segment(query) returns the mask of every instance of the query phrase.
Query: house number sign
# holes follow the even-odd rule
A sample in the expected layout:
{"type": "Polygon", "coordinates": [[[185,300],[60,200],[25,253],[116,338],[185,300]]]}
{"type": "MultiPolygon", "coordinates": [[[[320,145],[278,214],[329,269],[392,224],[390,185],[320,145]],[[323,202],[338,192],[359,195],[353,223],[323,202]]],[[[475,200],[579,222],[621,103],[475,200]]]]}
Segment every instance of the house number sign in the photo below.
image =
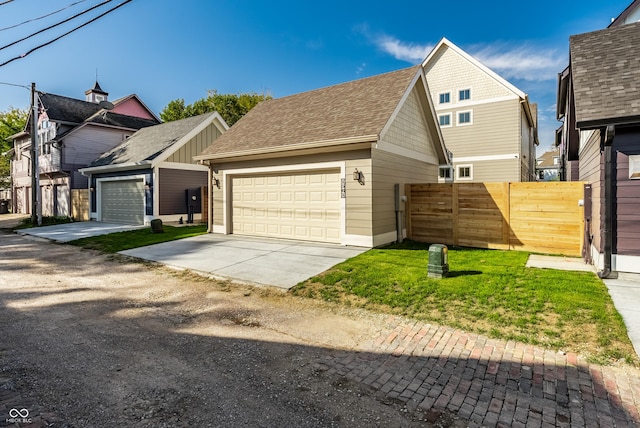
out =
{"type": "Polygon", "coordinates": [[[346,198],[346,180],[345,178],[341,178],[341,198],[346,198]]]}

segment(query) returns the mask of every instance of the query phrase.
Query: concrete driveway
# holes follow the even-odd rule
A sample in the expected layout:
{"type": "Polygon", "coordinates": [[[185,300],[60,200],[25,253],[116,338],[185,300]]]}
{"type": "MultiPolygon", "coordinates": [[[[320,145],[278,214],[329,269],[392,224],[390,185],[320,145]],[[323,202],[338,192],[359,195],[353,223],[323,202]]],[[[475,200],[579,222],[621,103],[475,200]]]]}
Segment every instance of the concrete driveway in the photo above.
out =
{"type": "Polygon", "coordinates": [[[17,233],[22,235],[38,237],[60,242],[66,242],[87,237],[102,235],[118,232],[137,229],[150,226],[140,226],[108,223],[92,221],[86,222],[77,222],[46,226],[17,230],[17,233]]]}
{"type": "Polygon", "coordinates": [[[348,247],[337,245],[273,239],[264,239],[234,235],[205,234],[195,237],[123,251],[120,254],[157,262],[176,268],[188,269],[224,279],[229,279],[245,283],[275,286],[288,289],[300,282],[318,274],[347,259],[365,252],[369,248],[355,247],[348,247]]]}

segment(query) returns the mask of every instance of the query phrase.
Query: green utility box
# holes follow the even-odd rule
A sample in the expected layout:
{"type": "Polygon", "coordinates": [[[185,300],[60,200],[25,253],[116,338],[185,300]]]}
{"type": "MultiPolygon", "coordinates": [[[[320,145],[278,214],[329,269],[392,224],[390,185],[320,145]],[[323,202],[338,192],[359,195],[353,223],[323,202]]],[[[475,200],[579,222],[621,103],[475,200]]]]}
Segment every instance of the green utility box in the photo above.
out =
{"type": "Polygon", "coordinates": [[[429,248],[428,277],[433,278],[442,278],[447,276],[449,271],[448,260],[448,249],[446,245],[440,244],[432,244],[429,248]]]}
{"type": "Polygon", "coordinates": [[[153,233],[164,233],[162,221],[161,219],[154,219],[152,220],[151,221],[151,229],[153,233]]]}

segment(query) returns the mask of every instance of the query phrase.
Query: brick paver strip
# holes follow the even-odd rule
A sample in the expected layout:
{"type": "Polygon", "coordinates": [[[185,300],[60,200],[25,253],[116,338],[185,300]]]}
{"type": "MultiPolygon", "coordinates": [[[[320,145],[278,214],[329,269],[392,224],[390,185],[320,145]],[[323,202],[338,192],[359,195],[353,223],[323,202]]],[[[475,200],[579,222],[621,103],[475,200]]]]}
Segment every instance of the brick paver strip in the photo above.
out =
{"type": "Polygon", "coordinates": [[[409,410],[418,409],[427,413],[447,410],[470,422],[470,426],[512,427],[636,427],[640,426],[640,370],[627,366],[617,367],[592,364],[574,352],[565,354],[511,341],[499,341],[479,335],[391,316],[387,320],[388,328],[375,338],[359,353],[340,354],[322,361],[321,365],[330,372],[336,372],[354,381],[363,383],[390,397],[404,401],[409,410]]]}

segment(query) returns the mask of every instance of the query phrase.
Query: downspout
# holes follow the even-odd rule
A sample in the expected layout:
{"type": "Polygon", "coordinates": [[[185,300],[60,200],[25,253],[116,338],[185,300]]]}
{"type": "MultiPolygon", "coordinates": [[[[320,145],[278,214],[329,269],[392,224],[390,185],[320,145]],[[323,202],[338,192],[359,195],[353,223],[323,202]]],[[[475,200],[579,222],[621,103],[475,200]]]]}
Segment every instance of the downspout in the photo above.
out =
{"type": "Polygon", "coordinates": [[[598,277],[602,279],[618,277],[612,270],[613,229],[613,214],[612,210],[614,201],[613,200],[614,190],[612,152],[612,145],[615,135],[615,125],[608,125],[605,130],[604,143],[605,168],[604,187],[604,199],[605,207],[603,223],[604,255],[604,263],[603,270],[598,273],[598,277]]]}

